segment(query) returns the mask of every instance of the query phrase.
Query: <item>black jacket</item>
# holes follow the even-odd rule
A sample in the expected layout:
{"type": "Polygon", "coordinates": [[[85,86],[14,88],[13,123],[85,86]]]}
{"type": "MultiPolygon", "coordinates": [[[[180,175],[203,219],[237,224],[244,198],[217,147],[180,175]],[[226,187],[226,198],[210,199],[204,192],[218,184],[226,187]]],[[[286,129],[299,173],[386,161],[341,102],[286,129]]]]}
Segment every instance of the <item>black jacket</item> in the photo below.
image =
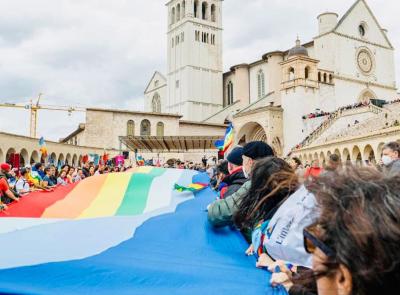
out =
{"type": "Polygon", "coordinates": [[[90,173],[89,174],[89,169],[88,169],[85,167],[82,168],[82,173],[83,173],[85,177],[89,177],[90,173]]]}
{"type": "Polygon", "coordinates": [[[227,184],[227,189],[224,194],[222,198],[227,198],[240,189],[243,184],[249,180],[245,177],[242,169],[240,169],[240,170],[234,173],[229,175],[224,178],[223,182],[227,184]]]}

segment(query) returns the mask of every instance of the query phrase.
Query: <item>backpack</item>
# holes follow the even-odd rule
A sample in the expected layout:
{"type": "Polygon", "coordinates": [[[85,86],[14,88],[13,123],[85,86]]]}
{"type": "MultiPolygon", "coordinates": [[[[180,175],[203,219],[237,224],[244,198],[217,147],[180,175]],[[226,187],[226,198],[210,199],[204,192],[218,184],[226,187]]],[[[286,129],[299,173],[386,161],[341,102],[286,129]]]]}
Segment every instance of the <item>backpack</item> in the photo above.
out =
{"type": "Polygon", "coordinates": [[[312,255],[307,253],[304,248],[303,229],[314,222],[318,216],[318,212],[314,195],[307,190],[303,185],[282,204],[270,220],[263,237],[263,245],[269,255],[276,260],[283,260],[292,264],[311,268],[312,264],[312,255]]]}

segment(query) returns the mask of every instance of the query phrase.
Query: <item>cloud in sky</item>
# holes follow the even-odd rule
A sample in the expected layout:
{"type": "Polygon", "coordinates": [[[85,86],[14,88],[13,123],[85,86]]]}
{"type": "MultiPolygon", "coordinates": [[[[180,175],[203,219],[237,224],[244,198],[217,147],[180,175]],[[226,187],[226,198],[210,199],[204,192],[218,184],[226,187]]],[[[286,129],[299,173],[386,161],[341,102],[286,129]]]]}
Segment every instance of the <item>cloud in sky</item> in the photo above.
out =
{"type": "MultiPolygon", "coordinates": [[[[164,0],[34,0],[1,0],[0,16],[0,102],[26,102],[40,92],[44,93],[43,104],[95,106],[143,110],[143,92],[155,69],[165,73],[166,63],[166,48],[167,14],[164,0]]],[[[224,40],[224,68],[228,69],[231,65],[257,60],[266,52],[278,49],[284,50],[292,47],[297,34],[305,43],[317,34],[317,15],[328,10],[343,14],[351,5],[353,1],[343,0],[330,1],[310,0],[227,0],[223,2],[224,40]]],[[[85,119],[83,114],[75,113],[69,117],[66,113],[41,111],[39,115],[39,133],[55,141],[75,129],[85,119]]],[[[383,27],[389,29],[389,36],[395,48],[400,48],[400,27],[395,13],[400,7],[397,0],[368,0],[369,4],[383,27]]],[[[0,130],[27,135],[29,128],[28,111],[13,111],[0,109],[0,130]]],[[[400,59],[400,50],[396,54],[396,65],[400,59]]],[[[400,77],[400,67],[397,67],[397,77],[400,77]]]]}

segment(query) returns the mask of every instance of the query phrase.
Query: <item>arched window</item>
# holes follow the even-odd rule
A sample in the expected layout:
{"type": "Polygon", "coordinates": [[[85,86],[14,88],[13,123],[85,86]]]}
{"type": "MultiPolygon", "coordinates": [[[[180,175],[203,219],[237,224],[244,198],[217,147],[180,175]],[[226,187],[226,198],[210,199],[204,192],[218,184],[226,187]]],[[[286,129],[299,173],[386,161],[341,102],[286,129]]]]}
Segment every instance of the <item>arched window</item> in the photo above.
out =
{"type": "Polygon", "coordinates": [[[309,67],[306,67],[305,70],[305,79],[309,79],[309,67]]]}
{"type": "Polygon", "coordinates": [[[152,112],[156,113],[160,113],[161,111],[161,104],[160,97],[158,93],[157,93],[153,96],[152,103],[152,112]]]}
{"type": "Polygon", "coordinates": [[[207,20],[208,18],[208,4],[207,2],[203,2],[202,5],[202,18],[203,20],[207,20]]]}
{"type": "Polygon", "coordinates": [[[261,69],[258,73],[257,77],[258,85],[258,96],[259,100],[260,98],[264,97],[265,93],[265,81],[264,74],[262,70],[261,69]]]}
{"type": "Polygon", "coordinates": [[[333,76],[331,73],[329,76],[329,83],[332,84],[333,82],[333,76]]]}
{"type": "Polygon", "coordinates": [[[321,82],[321,72],[318,72],[318,81],[321,82]]]}
{"type": "Polygon", "coordinates": [[[233,98],[234,100],[233,94],[234,96],[233,89],[233,85],[232,81],[229,81],[227,85],[227,104],[229,105],[233,104],[233,98]]]}
{"type": "Polygon", "coordinates": [[[182,2],[181,13],[181,19],[183,19],[185,17],[186,13],[185,9],[186,11],[186,5],[185,1],[182,2]]]}
{"type": "Polygon", "coordinates": [[[135,124],[133,120],[129,120],[127,123],[127,136],[134,136],[134,135],[135,131],[134,133],[135,124]]]}
{"type": "Polygon", "coordinates": [[[194,2],[194,17],[197,18],[199,17],[199,12],[198,10],[199,2],[200,1],[196,0],[194,2]]]}
{"type": "Polygon", "coordinates": [[[171,19],[171,24],[174,24],[175,22],[175,7],[172,8],[171,19]]]}
{"type": "Polygon", "coordinates": [[[176,14],[176,21],[179,22],[180,20],[181,12],[181,8],[180,4],[177,5],[176,14]]]}
{"type": "Polygon", "coordinates": [[[141,124],[140,135],[143,136],[150,136],[151,134],[151,124],[149,120],[145,119],[143,120],[142,120],[141,124]]]}
{"type": "Polygon", "coordinates": [[[295,78],[295,71],[293,67],[292,66],[289,70],[289,80],[294,80],[295,78]]]}
{"type": "Polygon", "coordinates": [[[212,22],[216,22],[216,8],[215,4],[212,4],[211,7],[211,20],[212,22]]]}
{"type": "Polygon", "coordinates": [[[323,77],[324,81],[323,79],[324,83],[327,83],[327,75],[328,74],[324,73],[323,77]]]}
{"type": "Polygon", "coordinates": [[[164,123],[160,122],[158,122],[157,125],[157,137],[160,137],[164,136],[164,123]]]}

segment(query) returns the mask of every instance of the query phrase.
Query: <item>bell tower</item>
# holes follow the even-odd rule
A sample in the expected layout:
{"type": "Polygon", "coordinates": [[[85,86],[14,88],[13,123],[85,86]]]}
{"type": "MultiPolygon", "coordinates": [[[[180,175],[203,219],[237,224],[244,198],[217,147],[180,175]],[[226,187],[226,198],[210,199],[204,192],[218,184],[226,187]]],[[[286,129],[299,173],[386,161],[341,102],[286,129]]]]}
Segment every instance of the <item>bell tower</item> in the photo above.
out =
{"type": "Polygon", "coordinates": [[[198,121],[204,120],[221,109],[223,104],[223,91],[222,40],[222,0],[171,0],[166,4],[168,9],[167,57],[167,79],[168,88],[166,112],[181,114],[185,120],[198,121]]]}

